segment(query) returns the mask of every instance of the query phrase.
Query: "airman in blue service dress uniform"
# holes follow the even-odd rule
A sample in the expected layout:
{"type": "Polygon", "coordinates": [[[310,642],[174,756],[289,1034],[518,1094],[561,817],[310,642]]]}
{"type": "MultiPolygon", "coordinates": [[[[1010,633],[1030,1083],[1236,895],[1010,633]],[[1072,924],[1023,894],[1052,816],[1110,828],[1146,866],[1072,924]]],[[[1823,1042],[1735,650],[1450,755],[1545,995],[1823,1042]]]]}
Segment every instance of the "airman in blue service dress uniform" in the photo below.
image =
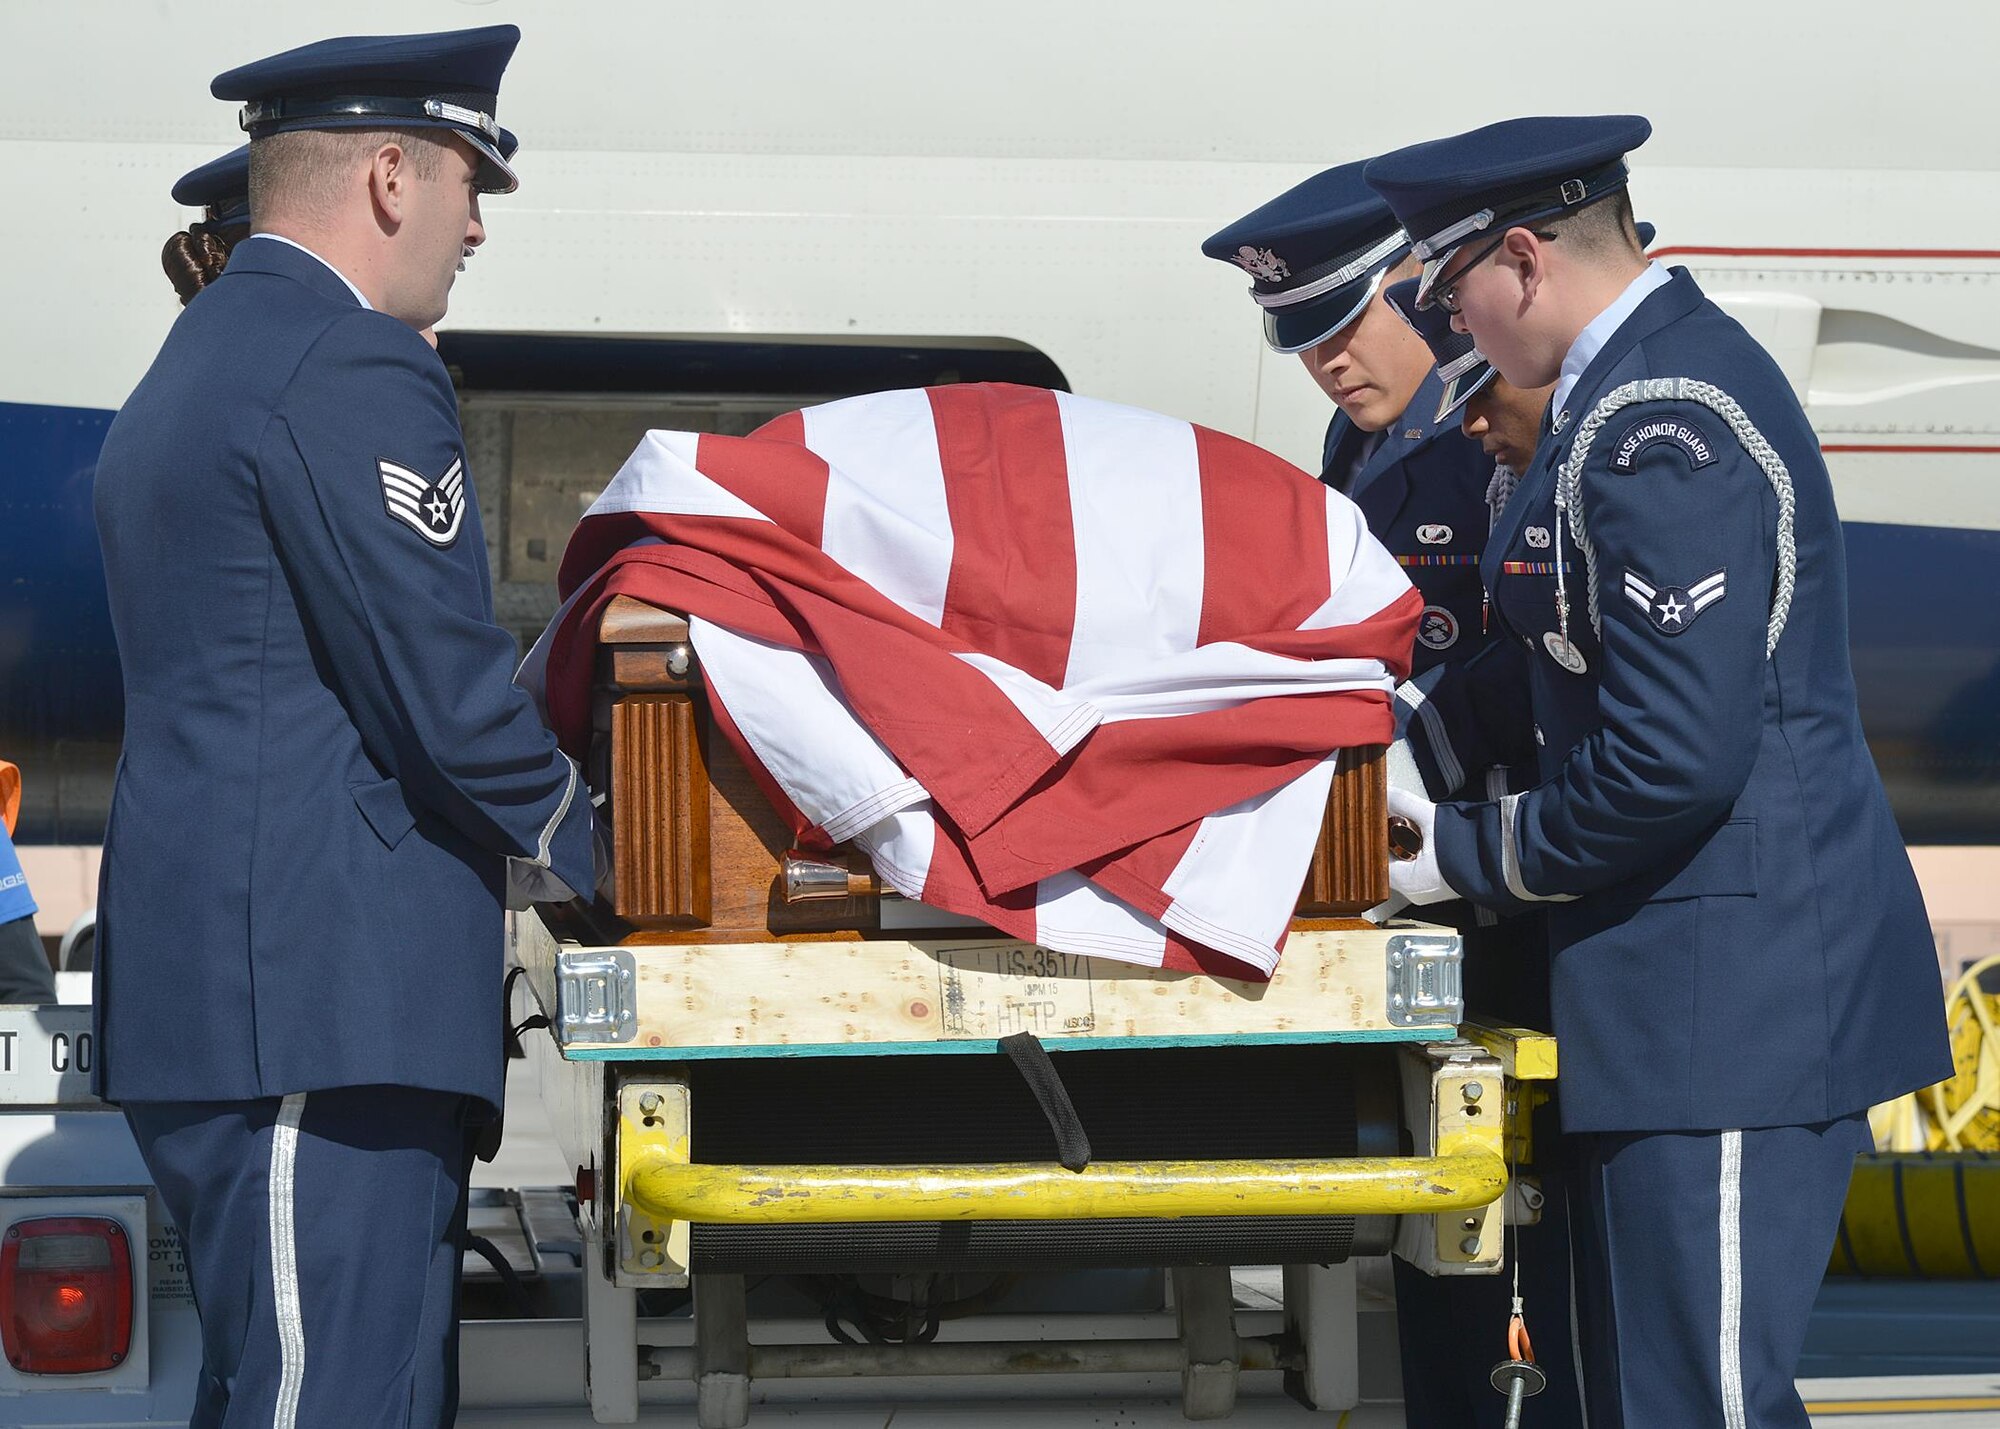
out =
{"type": "Polygon", "coordinates": [[[502,1098],[502,900],[511,878],[529,896],[562,897],[593,882],[588,792],[511,677],[516,650],[493,622],[485,549],[452,391],[437,356],[418,333],[442,316],[454,268],[482,239],[476,196],[514,188],[491,114],[519,31],[502,25],[458,34],[328,40],[219,76],[216,96],[244,102],[256,235],[239,242],[223,275],[194,298],[108,433],[96,479],[97,516],[126,689],[127,730],[104,852],[98,975],[99,1093],[123,1105],[166,1206],[184,1235],[205,1347],[193,1424],[331,1425],[450,1422],[456,1402],[456,1295],[472,1130],[502,1098]]]}
{"type": "Polygon", "coordinates": [[[1623,156],[1651,132],[1643,118],[1514,120],[1382,157],[1368,171],[1427,259],[1424,298],[1451,309],[1505,378],[1526,387],[1558,379],[1549,433],[1489,544],[1483,565],[1499,629],[1528,657],[1540,766],[1535,787],[1502,798],[1430,805],[1403,792],[1391,804],[1427,829],[1425,857],[1393,870],[1397,890],[1417,901],[1460,894],[1496,908],[1547,907],[1566,1129],[1578,1137],[1587,1402],[1593,1425],[1806,1426],[1792,1377],[1870,1106],[1947,1074],[1939,978],[1920,894],[1861,733],[1849,660],[1842,532],[1816,438],[1780,369],[1685,273],[1647,264],[1631,236],[1623,156]],[[1552,561],[1551,573],[1508,574],[1515,561],[1552,561]]]}
{"type": "MultiPolygon", "coordinates": [[[[1267,343],[1277,352],[1298,353],[1342,408],[1329,432],[1321,479],[1348,494],[1425,598],[1409,680],[1399,692],[1399,725],[1425,717],[1425,691],[1489,644],[1477,564],[1494,516],[1494,461],[1459,430],[1458,411],[1492,375],[1468,340],[1448,331],[1417,331],[1409,318],[1417,278],[1390,281],[1410,255],[1408,237],[1354,162],[1317,174],[1210,237],[1202,251],[1250,273],[1267,343]]],[[[1406,1414],[1414,1429],[1500,1426],[1505,1405],[1488,1384],[1490,1369],[1503,1354],[1513,1286],[1506,1277],[1433,1278],[1399,1261],[1394,1264],[1406,1414]]],[[[1552,1160],[1544,1170],[1545,1209],[1540,1225],[1525,1228],[1519,1247],[1525,1297],[1539,1312],[1535,1333],[1552,1382],[1536,1406],[1538,1421],[1549,1426],[1580,1425],[1568,1328],[1568,1238],[1559,1169],[1552,1160]]],[[[1434,915],[1464,926],[1468,1004],[1517,1025],[1546,1025],[1546,944],[1537,916],[1504,919],[1462,904],[1434,915]]],[[[1526,719],[1518,719],[1518,749],[1491,747],[1489,765],[1459,769],[1435,794],[1507,792],[1507,765],[1532,762],[1526,719]]]]}
{"type": "Polygon", "coordinates": [[[1298,354],[1339,406],[1324,452],[1321,477],[1359,505],[1373,533],[1393,551],[1427,601],[1412,666],[1417,673],[1465,658],[1477,648],[1480,599],[1477,564],[1487,525],[1486,493],[1493,463],[1455,429],[1428,351],[1381,298],[1383,286],[1409,255],[1409,243],[1388,207],[1363,181],[1364,164],[1356,161],[1317,174],[1217,232],[1201,245],[1205,255],[1237,265],[1252,276],[1251,296],[1262,312],[1266,343],[1276,352],[1298,354]]]}

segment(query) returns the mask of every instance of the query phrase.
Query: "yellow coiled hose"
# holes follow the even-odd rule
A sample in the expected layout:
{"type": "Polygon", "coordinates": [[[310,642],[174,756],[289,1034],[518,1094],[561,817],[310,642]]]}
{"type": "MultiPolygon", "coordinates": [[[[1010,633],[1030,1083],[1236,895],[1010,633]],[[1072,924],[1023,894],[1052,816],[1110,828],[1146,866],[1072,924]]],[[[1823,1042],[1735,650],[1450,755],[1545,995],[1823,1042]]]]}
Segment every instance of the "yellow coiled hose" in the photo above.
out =
{"type": "Polygon", "coordinates": [[[2000,956],[1978,962],[1956,983],[1947,1001],[1947,1021],[1954,1061],[1954,1075],[1939,1084],[1875,1109],[1871,1119],[1882,1151],[1858,1160],[1845,1206],[1839,1238],[1829,1269],[1831,1274],[1910,1278],[2000,1279],[2000,996],[1984,991],[1981,976],[2000,967],[2000,956]]]}

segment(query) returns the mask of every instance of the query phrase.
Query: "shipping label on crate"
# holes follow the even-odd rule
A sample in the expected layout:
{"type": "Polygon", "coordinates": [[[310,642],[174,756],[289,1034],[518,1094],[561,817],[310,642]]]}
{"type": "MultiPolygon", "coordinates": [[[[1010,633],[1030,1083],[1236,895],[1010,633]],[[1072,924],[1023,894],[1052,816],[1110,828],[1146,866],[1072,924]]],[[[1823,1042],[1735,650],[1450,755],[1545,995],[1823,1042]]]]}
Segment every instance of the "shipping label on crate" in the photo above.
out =
{"type": "Polygon", "coordinates": [[[1096,1030],[1093,958],[1061,953],[1030,944],[1009,941],[986,944],[963,944],[938,950],[940,1014],[940,1035],[947,1039],[996,1039],[1024,1031],[1046,1038],[1089,1035],[1096,1030]]]}

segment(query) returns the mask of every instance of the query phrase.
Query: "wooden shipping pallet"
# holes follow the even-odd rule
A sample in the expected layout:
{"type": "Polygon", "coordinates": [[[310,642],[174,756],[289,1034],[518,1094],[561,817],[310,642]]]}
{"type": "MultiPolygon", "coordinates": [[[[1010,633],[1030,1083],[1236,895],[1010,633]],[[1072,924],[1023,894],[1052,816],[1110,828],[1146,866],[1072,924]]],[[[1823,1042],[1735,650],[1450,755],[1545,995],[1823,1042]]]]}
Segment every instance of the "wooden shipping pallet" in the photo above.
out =
{"type": "Polygon", "coordinates": [[[992,1052],[999,1037],[1031,1031],[1052,1051],[1103,1048],[1449,1040],[1459,1020],[1459,934],[1449,929],[1406,923],[1293,933],[1270,982],[1238,981],[1058,953],[1001,936],[691,945],[594,945],[562,936],[535,913],[517,920],[516,953],[548,1012],[566,1059],[637,1060],[992,1052]]]}

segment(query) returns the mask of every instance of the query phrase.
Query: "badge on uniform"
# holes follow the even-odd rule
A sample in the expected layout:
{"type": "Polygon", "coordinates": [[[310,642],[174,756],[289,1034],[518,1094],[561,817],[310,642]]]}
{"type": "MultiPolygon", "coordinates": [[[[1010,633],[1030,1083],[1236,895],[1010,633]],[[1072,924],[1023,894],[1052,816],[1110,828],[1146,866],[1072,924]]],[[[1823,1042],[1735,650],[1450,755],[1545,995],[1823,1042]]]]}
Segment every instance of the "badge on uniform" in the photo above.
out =
{"type": "Polygon", "coordinates": [[[1663,635],[1681,635],[1701,612],[1723,599],[1726,593],[1726,570],[1717,570],[1686,587],[1676,586],[1657,587],[1629,567],[1624,575],[1624,591],[1627,599],[1645,613],[1651,625],[1663,635]]]}
{"type": "Polygon", "coordinates": [[[1428,545],[1439,545],[1448,544],[1453,536],[1452,528],[1447,525],[1433,523],[1418,525],[1415,532],[1418,542],[1428,545]]]}
{"type": "Polygon", "coordinates": [[[1524,535],[1527,546],[1536,549],[1548,549],[1551,543],[1551,533],[1549,528],[1541,526],[1530,526],[1525,528],[1524,535]]]}
{"type": "Polygon", "coordinates": [[[1545,650],[1560,667],[1574,675],[1583,675],[1588,669],[1588,663],[1581,651],[1558,630],[1550,630],[1543,635],[1543,643],[1545,650]]]}
{"type": "Polygon", "coordinates": [[[1427,605],[1421,613],[1417,631],[1417,639],[1427,648],[1438,651],[1448,649],[1456,643],[1460,634],[1460,626],[1457,619],[1451,612],[1440,606],[1427,605]]]}
{"type": "Polygon", "coordinates": [[[1676,418],[1648,418],[1629,427],[1616,443],[1611,462],[1614,471],[1632,472],[1639,454],[1647,448],[1664,442],[1675,446],[1687,457],[1691,471],[1715,462],[1715,457],[1711,443],[1703,431],[1689,422],[1676,418]]]}
{"type": "Polygon", "coordinates": [[[464,507],[464,480],[461,459],[455,457],[445,473],[434,482],[409,466],[385,459],[377,460],[387,515],[409,526],[434,547],[449,548],[459,535],[464,507]]]}

